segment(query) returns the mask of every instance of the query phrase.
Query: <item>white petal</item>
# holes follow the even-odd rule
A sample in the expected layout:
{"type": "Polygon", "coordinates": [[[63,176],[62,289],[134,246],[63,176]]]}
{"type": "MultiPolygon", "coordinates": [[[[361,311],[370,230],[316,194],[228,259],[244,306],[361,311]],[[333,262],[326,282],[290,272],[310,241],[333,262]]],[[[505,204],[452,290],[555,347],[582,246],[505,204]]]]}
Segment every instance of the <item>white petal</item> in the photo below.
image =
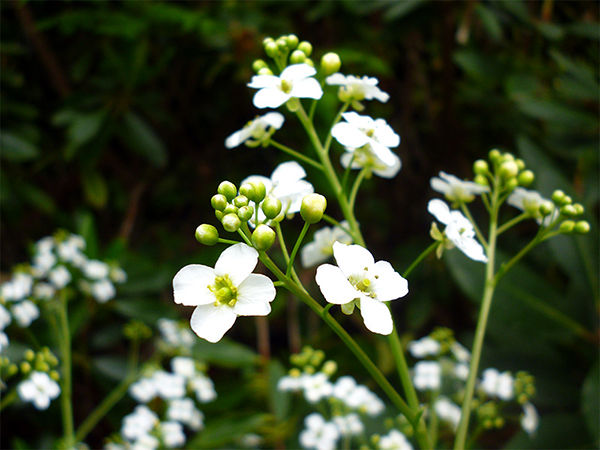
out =
{"type": "Polygon", "coordinates": [[[332,136],[342,145],[357,148],[369,143],[371,140],[366,134],[362,132],[355,126],[349,123],[344,122],[340,122],[333,127],[331,131],[332,136]]]}
{"type": "Polygon", "coordinates": [[[431,199],[428,204],[428,211],[438,220],[442,223],[447,224],[452,221],[452,217],[448,205],[443,201],[439,199],[431,199]]]}
{"type": "Polygon", "coordinates": [[[191,328],[198,336],[212,343],[218,342],[223,336],[234,324],[237,316],[232,307],[225,305],[213,306],[215,305],[201,305],[196,308],[191,318],[191,328]]]}
{"type": "Polygon", "coordinates": [[[269,303],[275,298],[276,292],[273,282],[267,276],[260,274],[251,274],[238,288],[238,292],[237,301],[234,307],[234,312],[238,315],[242,315],[247,316],[251,315],[262,316],[269,314],[271,310],[269,303]]]}
{"type": "Polygon", "coordinates": [[[393,323],[391,314],[386,304],[366,296],[361,296],[360,306],[361,314],[364,320],[365,326],[372,332],[385,335],[389,335],[393,330],[393,323]]]}
{"type": "Polygon", "coordinates": [[[294,82],[310,77],[316,74],[316,69],[306,64],[295,64],[287,67],[283,70],[280,76],[280,80],[288,80],[294,82]]]}
{"type": "Polygon", "coordinates": [[[382,301],[388,301],[403,297],[408,294],[408,281],[395,271],[389,262],[385,261],[378,261],[374,266],[373,272],[377,274],[378,279],[374,280],[370,278],[373,282],[371,290],[377,294],[377,300],[382,301]]]}
{"type": "Polygon", "coordinates": [[[281,114],[276,112],[266,113],[263,117],[262,115],[262,120],[270,126],[276,129],[280,129],[282,126],[285,120],[284,116],[281,114]]]}
{"type": "Polygon", "coordinates": [[[317,268],[315,280],[319,286],[322,293],[328,303],[339,304],[346,304],[359,297],[359,293],[351,284],[339,268],[329,264],[324,264],[317,268]]]}
{"type": "Polygon", "coordinates": [[[484,262],[484,263],[488,261],[488,259],[482,246],[474,238],[467,240],[461,240],[457,246],[463,253],[471,259],[475,261],[484,262]]]}
{"type": "Polygon", "coordinates": [[[278,88],[281,82],[278,76],[270,75],[256,75],[252,77],[251,82],[246,85],[252,88],[258,89],[269,88],[278,88]]]}
{"type": "Polygon", "coordinates": [[[245,127],[230,135],[225,141],[225,146],[230,149],[236,147],[240,145],[248,139],[251,135],[252,131],[252,127],[245,127]]]}
{"type": "Polygon", "coordinates": [[[340,73],[336,73],[326,78],[326,84],[331,85],[346,85],[346,76],[340,73]]]}
{"type": "Polygon", "coordinates": [[[215,278],[215,272],[212,268],[202,265],[194,264],[183,267],[176,275],[173,280],[174,298],[175,303],[182,304],[188,306],[194,306],[213,303],[216,299],[207,286],[214,284],[215,278]]]}
{"type": "Polygon", "coordinates": [[[313,78],[307,78],[302,80],[295,83],[294,84],[289,94],[293,97],[302,98],[307,98],[318,99],[322,98],[323,92],[319,82],[313,78]]]}
{"type": "Polygon", "coordinates": [[[300,164],[295,161],[288,161],[277,166],[277,167],[273,172],[271,176],[272,182],[276,184],[283,183],[291,183],[289,182],[300,180],[306,177],[306,173],[304,169],[300,164]]]}
{"type": "Polygon", "coordinates": [[[258,261],[258,253],[256,250],[244,243],[239,243],[228,248],[221,254],[216,263],[215,268],[215,274],[219,276],[228,275],[234,286],[239,286],[252,272],[256,266],[258,261]]]}
{"type": "Polygon", "coordinates": [[[333,245],[333,249],[335,260],[345,276],[348,276],[356,274],[363,274],[365,267],[369,268],[374,265],[374,259],[371,253],[365,248],[359,245],[347,245],[336,241],[333,245]]]}
{"type": "Polygon", "coordinates": [[[393,166],[396,162],[395,155],[388,147],[383,145],[380,143],[373,141],[370,142],[372,150],[375,154],[382,162],[388,166],[393,166]]]}
{"type": "Polygon", "coordinates": [[[432,177],[430,181],[430,185],[432,189],[436,191],[444,194],[450,191],[451,189],[449,184],[440,178],[436,177],[432,177]]]}
{"type": "Polygon", "coordinates": [[[255,107],[260,108],[276,108],[280,106],[292,97],[290,95],[285,93],[281,90],[277,88],[265,88],[258,91],[255,95],[253,99],[253,103],[255,107]]]}
{"type": "Polygon", "coordinates": [[[390,151],[393,156],[394,161],[392,165],[385,165],[381,167],[375,166],[372,169],[374,173],[381,177],[390,179],[396,176],[399,171],[400,171],[401,167],[401,161],[399,157],[394,153],[390,151]]]}

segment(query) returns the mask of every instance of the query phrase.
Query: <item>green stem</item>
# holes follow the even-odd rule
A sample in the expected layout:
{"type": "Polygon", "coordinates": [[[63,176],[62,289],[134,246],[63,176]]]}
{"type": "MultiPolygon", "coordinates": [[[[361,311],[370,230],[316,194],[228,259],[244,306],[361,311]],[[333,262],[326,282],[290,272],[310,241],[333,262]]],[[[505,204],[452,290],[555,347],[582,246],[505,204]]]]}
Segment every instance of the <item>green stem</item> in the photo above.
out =
{"type": "Polygon", "coordinates": [[[487,241],[481,232],[479,228],[474,220],[466,203],[462,202],[460,205],[463,212],[468,219],[471,223],[480,242],[484,247],[487,251],[488,244],[487,241]]]}
{"type": "Polygon", "coordinates": [[[513,226],[519,223],[530,216],[528,213],[524,212],[519,215],[508,221],[498,228],[498,235],[502,234],[504,232],[513,226]]]}
{"type": "Polygon", "coordinates": [[[287,262],[286,276],[289,277],[291,272],[296,255],[305,236],[310,226],[311,225],[306,221],[297,240],[290,256],[288,263],[287,262]]]}
{"type": "Polygon", "coordinates": [[[426,256],[436,249],[437,247],[440,243],[436,241],[430,245],[427,249],[423,251],[407,269],[402,274],[404,278],[408,277],[410,274],[426,256]]]}
{"type": "Polygon", "coordinates": [[[18,397],[18,393],[16,389],[13,389],[11,392],[6,395],[3,395],[0,404],[0,412],[2,411],[11,404],[15,401],[16,401],[18,397]]]}
{"type": "MultiPolygon", "coordinates": [[[[327,137],[323,148],[324,148],[325,152],[328,153],[330,148],[333,136],[332,137],[331,130],[332,130],[334,125],[338,123],[341,119],[342,115],[347,109],[350,104],[349,102],[345,102],[340,108],[340,109],[334,119],[330,128],[330,131],[327,137]]],[[[311,117],[311,122],[312,120],[312,115],[311,117]]]]}
{"type": "Polygon", "coordinates": [[[269,142],[270,144],[288,154],[322,171],[324,167],[320,163],[305,155],[271,139],[269,142]]]}
{"type": "Polygon", "coordinates": [[[61,385],[61,393],[60,397],[64,437],[67,448],[71,448],[75,445],[74,430],[74,423],[72,405],[72,382],[71,339],[68,316],[67,305],[67,297],[64,290],[60,294],[58,301],[58,327],[57,327],[60,352],[60,359],[62,368],[61,385]]]}
{"type": "Polygon", "coordinates": [[[355,203],[358,190],[367,173],[369,172],[370,168],[364,167],[366,168],[362,168],[356,178],[349,196],[349,202],[350,210],[354,210],[355,203]]]}

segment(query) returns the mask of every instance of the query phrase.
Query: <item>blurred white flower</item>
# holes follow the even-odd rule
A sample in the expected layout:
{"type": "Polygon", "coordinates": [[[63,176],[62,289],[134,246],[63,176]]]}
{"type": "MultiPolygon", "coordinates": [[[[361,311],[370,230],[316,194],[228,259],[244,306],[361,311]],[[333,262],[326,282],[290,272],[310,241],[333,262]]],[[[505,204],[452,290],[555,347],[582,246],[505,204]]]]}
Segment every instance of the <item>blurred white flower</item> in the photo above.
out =
{"type": "Polygon", "coordinates": [[[204,374],[200,372],[195,377],[190,380],[189,384],[192,390],[194,390],[197,399],[202,403],[206,403],[214,400],[217,396],[214,385],[213,381],[209,377],[204,374]]]}
{"type": "Polygon", "coordinates": [[[147,403],[157,396],[157,388],[155,383],[152,377],[144,377],[132,384],[129,388],[129,392],[132,397],[136,400],[141,403],[147,403]]]}
{"type": "Polygon", "coordinates": [[[336,425],[342,435],[347,436],[351,436],[360,434],[364,432],[364,425],[361,420],[359,415],[356,413],[352,413],[342,416],[334,416],[333,421],[336,425]]]}
{"type": "Polygon", "coordinates": [[[104,303],[111,299],[115,297],[116,293],[116,289],[109,279],[102,279],[92,283],[90,286],[90,292],[93,297],[100,303],[104,303]]]}
{"type": "Polygon", "coordinates": [[[441,348],[440,343],[436,340],[428,336],[426,336],[417,341],[413,341],[408,344],[408,348],[412,356],[416,358],[424,358],[428,356],[435,356],[439,354],[441,348]]]}
{"type": "Polygon", "coordinates": [[[49,272],[48,277],[49,280],[56,289],[61,289],[68,285],[71,282],[72,278],[71,272],[63,265],[59,265],[54,268],[49,272]]]}
{"type": "Polygon", "coordinates": [[[346,152],[342,154],[340,159],[341,165],[345,168],[351,165],[351,169],[356,169],[369,168],[372,172],[381,177],[390,179],[396,176],[401,168],[401,160],[395,153],[390,150],[386,152],[385,148],[379,149],[379,154],[375,152],[370,144],[367,144],[359,148],[345,147],[346,152]],[[385,161],[380,156],[381,152],[386,153],[385,161]]]}
{"type": "Polygon", "coordinates": [[[528,402],[523,405],[523,414],[521,418],[521,426],[530,436],[530,437],[534,436],[536,432],[539,425],[539,416],[537,411],[533,404],[528,402]]]}
{"type": "Polygon", "coordinates": [[[121,433],[125,438],[131,441],[134,441],[143,436],[148,435],[159,421],[158,416],[145,405],[137,405],[133,412],[123,418],[122,424],[121,433]]]}
{"type": "Polygon", "coordinates": [[[22,272],[18,272],[13,275],[11,280],[2,284],[1,289],[1,294],[5,301],[19,301],[24,299],[31,294],[33,283],[33,277],[30,275],[22,272]]]}
{"type": "Polygon", "coordinates": [[[441,171],[438,177],[431,178],[430,183],[432,189],[443,194],[450,202],[470,202],[475,199],[475,195],[479,195],[490,191],[489,187],[480,185],[474,182],[461,180],[455,176],[441,171]]]}
{"type": "Polygon", "coordinates": [[[110,267],[108,264],[98,260],[90,260],[83,266],[83,272],[86,277],[92,280],[100,280],[108,278],[110,271],[110,267]]]}
{"type": "Polygon", "coordinates": [[[441,386],[441,367],[439,363],[435,361],[419,361],[414,367],[413,383],[415,388],[419,390],[438,390],[441,386]]]}
{"type": "Polygon", "coordinates": [[[0,331],[0,352],[1,352],[8,347],[9,343],[9,341],[8,337],[4,331],[0,331]]]}
{"type": "Polygon", "coordinates": [[[16,321],[19,326],[24,328],[27,327],[35,320],[40,316],[40,312],[38,308],[32,301],[28,300],[24,300],[17,303],[13,304],[11,311],[12,315],[16,321]]]}
{"type": "Polygon", "coordinates": [[[169,420],[177,421],[188,426],[193,430],[197,431],[204,427],[203,421],[204,417],[201,411],[197,409],[193,400],[189,398],[182,398],[180,399],[175,399],[169,402],[169,404],[166,415],[169,420]]]}
{"type": "Polygon", "coordinates": [[[514,207],[523,211],[536,220],[541,225],[548,226],[551,222],[555,220],[559,213],[558,209],[554,207],[553,211],[550,215],[543,217],[540,211],[540,206],[545,203],[552,204],[549,200],[542,197],[537,191],[525,189],[521,187],[516,187],[507,199],[507,203],[514,207]]]}
{"type": "Polygon", "coordinates": [[[329,85],[340,85],[341,96],[350,100],[355,100],[360,101],[364,99],[369,100],[375,99],[384,103],[388,101],[389,95],[385,92],[381,91],[377,85],[379,81],[377,78],[364,76],[360,78],[350,75],[346,76],[340,73],[336,73],[326,78],[326,83],[329,85]]]}
{"type": "Polygon", "coordinates": [[[287,102],[290,98],[305,98],[320,99],[323,93],[320,85],[318,81],[311,77],[316,74],[316,70],[312,67],[306,64],[295,64],[287,67],[281,72],[280,76],[270,75],[254,75],[247,87],[259,89],[254,96],[253,103],[257,108],[276,108],[287,102]]]}
{"type": "Polygon", "coordinates": [[[33,403],[38,410],[44,410],[48,408],[51,401],[59,396],[60,392],[60,388],[57,382],[50,378],[50,376],[45,372],[32,371],[28,378],[17,385],[17,391],[19,396],[23,401],[33,403]]]}
{"type": "Polygon", "coordinates": [[[152,379],[157,393],[162,399],[169,400],[185,397],[186,393],[186,382],[185,378],[177,374],[170,373],[162,370],[159,370],[153,374],[152,379]]]}
{"type": "Polygon", "coordinates": [[[304,422],[306,428],[299,434],[299,442],[303,449],[331,450],[335,449],[338,441],[340,437],[340,433],[337,426],[331,422],[326,422],[322,415],[316,413],[312,413],[306,417],[304,422]]]}
{"type": "Polygon", "coordinates": [[[333,255],[333,243],[337,241],[346,244],[350,244],[353,242],[352,238],[345,230],[349,225],[347,221],[340,222],[341,227],[336,226],[332,227],[325,227],[320,229],[314,233],[313,241],[303,246],[301,250],[301,263],[304,268],[312,267],[325,261],[333,255]]]}
{"type": "Polygon", "coordinates": [[[49,300],[53,298],[57,290],[51,284],[43,282],[39,282],[33,286],[33,297],[38,300],[49,300]]]}
{"type": "Polygon", "coordinates": [[[158,427],[160,436],[163,443],[167,448],[172,448],[181,447],[186,441],[186,437],[183,431],[182,424],[176,421],[166,421],[160,423],[158,427]]]}
{"type": "Polygon", "coordinates": [[[194,377],[196,373],[196,369],[195,362],[192,358],[186,357],[178,356],[171,359],[171,368],[174,373],[183,377],[186,379],[190,379],[194,377]]]}
{"type": "Polygon", "coordinates": [[[225,146],[230,149],[238,146],[245,142],[252,146],[258,145],[264,140],[270,138],[273,132],[281,128],[285,120],[282,114],[275,112],[270,112],[249,122],[241,129],[235,132],[228,137],[225,142],[225,146]]]}
{"type": "Polygon", "coordinates": [[[434,409],[439,418],[443,421],[449,423],[454,431],[457,430],[460,419],[462,413],[461,408],[452,402],[446,397],[441,396],[436,399],[434,406],[434,409]]]}
{"type": "Polygon", "coordinates": [[[1,304],[0,305],[0,330],[2,330],[12,322],[12,317],[8,309],[1,304]]]}
{"type": "Polygon", "coordinates": [[[378,445],[378,449],[383,450],[413,450],[413,447],[407,439],[406,436],[396,429],[392,429],[387,435],[381,436],[378,445]]]}
{"type": "Polygon", "coordinates": [[[497,370],[493,368],[489,368],[483,371],[482,376],[481,387],[486,394],[493,397],[497,397],[503,400],[508,401],[514,399],[514,378],[508,371],[501,373],[497,370]]]}
{"type": "Polygon", "coordinates": [[[304,396],[309,403],[316,403],[321,399],[329,397],[332,393],[333,387],[326,374],[322,372],[318,372],[314,374],[303,374],[301,378],[302,380],[302,386],[304,390],[304,396]]]}

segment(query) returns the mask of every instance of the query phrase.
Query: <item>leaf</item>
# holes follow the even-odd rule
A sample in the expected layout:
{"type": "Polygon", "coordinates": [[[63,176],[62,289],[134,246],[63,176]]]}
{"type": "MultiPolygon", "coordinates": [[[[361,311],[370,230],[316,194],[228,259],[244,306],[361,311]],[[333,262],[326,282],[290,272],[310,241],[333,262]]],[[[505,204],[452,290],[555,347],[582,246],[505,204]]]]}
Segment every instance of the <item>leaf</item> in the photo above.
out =
{"type": "Polygon", "coordinates": [[[504,67],[493,57],[473,49],[463,49],[455,52],[453,56],[454,62],[464,71],[470,76],[475,79],[484,82],[493,82],[501,80],[504,76],[504,67]]]}
{"type": "Polygon", "coordinates": [[[98,246],[98,238],[94,215],[90,210],[84,210],[78,214],[76,219],[77,227],[77,234],[81,235],[85,239],[86,245],[85,252],[90,259],[99,259],[98,246]]]}
{"type": "Polygon", "coordinates": [[[258,363],[260,357],[256,352],[249,347],[234,341],[225,338],[217,343],[213,344],[201,339],[198,340],[195,346],[194,352],[198,359],[204,360],[208,363],[231,368],[252,366],[258,363]]]}
{"type": "Polygon", "coordinates": [[[168,157],[166,149],[163,142],[146,121],[132,111],[127,111],[123,117],[124,129],[121,135],[124,142],[131,151],[140,155],[146,159],[152,164],[157,167],[165,167],[168,157]]]}
{"type": "Polygon", "coordinates": [[[93,208],[100,209],[107,205],[106,204],[108,199],[108,186],[103,176],[97,171],[93,169],[82,171],[82,184],[86,200],[93,208]]]}
{"type": "Polygon", "coordinates": [[[600,396],[599,382],[600,378],[600,366],[598,360],[596,362],[586,378],[581,392],[582,410],[586,424],[595,441],[596,447],[600,446],[600,406],[599,402],[600,396]]]}
{"type": "MultiPolygon", "coordinates": [[[[67,132],[67,136],[68,142],[65,151],[65,159],[68,160],[72,159],[80,148],[93,139],[99,132],[104,122],[106,115],[106,110],[100,110],[90,113],[78,113],[72,117],[67,132]]],[[[68,120],[68,112],[61,116],[59,116],[58,121],[59,122],[68,120]]],[[[55,115],[55,121],[57,120],[55,115]]]]}
{"type": "Polygon", "coordinates": [[[389,21],[393,21],[398,20],[406,16],[415,10],[423,5],[429,1],[427,0],[403,0],[396,2],[396,4],[390,7],[384,14],[384,20],[389,21]]]}
{"type": "Polygon", "coordinates": [[[536,28],[545,38],[552,41],[556,41],[560,40],[564,38],[565,32],[562,27],[552,23],[546,22],[541,22],[536,24],[536,28]]]}
{"type": "Polygon", "coordinates": [[[40,152],[36,145],[25,139],[13,133],[5,131],[0,131],[0,155],[3,159],[15,162],[23,162],[35,159],[39,156],[40,152]]]}
{"type": "Polygon", "coordinates": [[[585,129],[597,127],[598,123],[596,118],[591,114],[582,111],[555,100],[541,100],[531,98],[518,101],[518,106],[521,111],[528,116],[535,119],[545,120],[555,125],[559,125],[565,127],[575,127],[578,129],[585,129]]]}
{"type": "Polygon", "coordinates": [[[503,31],[499,21],[494,11],[493,11],[488,7],[484,4],[478,3],[475,10],[479,17],[485,29],[493,40],[497,42],[502,40],[503,35],[503,31]]]}
{"type": "Polygon", "coordinates": [[[233,444],[246,434],[251,433],[256,433],[260,428],[264,428],[271,420],[271,416],[264,414],[256,414],[249,417],[245,417],[234,413],[229,412],[225,418],[216,418],[206,424],[206,428],[187,443],[187,447],[195,449],[222,448],[235,448],[233,444]]]}
{"type": "Polygon", "coordinates": [[[278,421],[282,421],[286,419],[289,413],[292,397],[289,392],[282,392],[277,387],[278,382],[282,377],[287,375],[287,373],[283,366],[278,360],[272,359],[269,363],[268,369],[269,383],[269,401],[271,410],[278,421]]]}
{"type": "MultiPolygon", "coordinates": [[[[165,317],[172,318],[176,317],[173,305],[168,305],[158,301],[158,299],[136,298],[132,298],[130,299],[117,299],[112,304],[115,310],[120,314],[128,318],[139,320],[147,324],[154,324],[160,319],[165,317]]],[[[119,287],[119,293],[122,291],[121,287],[119,287]]]]}

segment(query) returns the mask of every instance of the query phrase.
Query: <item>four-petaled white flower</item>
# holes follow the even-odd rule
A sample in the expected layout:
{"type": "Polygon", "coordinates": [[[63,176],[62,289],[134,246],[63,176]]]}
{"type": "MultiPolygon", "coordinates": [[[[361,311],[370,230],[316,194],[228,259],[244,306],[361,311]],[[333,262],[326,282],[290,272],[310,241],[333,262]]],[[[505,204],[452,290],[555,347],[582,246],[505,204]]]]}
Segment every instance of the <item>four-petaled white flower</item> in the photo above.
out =
{"type": "Polygon", "coordinates": [[[277,108],[292,98],[305,98],[320,99],[323,93],[319,82],[313,76],[317,73],[314,68],[306,64],[295,64],[287,67],[281,72],[280,76],[270,75],[254,75],[248,86],[259,90],[255,95],[253,99],[253,104],[258,108],[277,108]]]}
{"type": "Polygon", "coordinates": [[[378,450],[413,450],[413,447],[407,439],[406,436],[396,429],[392,429],[388,434],[381,437],[378,444],[378,450]]]}
{"type": "Polygon", "coordinates": [[[474,228],[470,221],[459,211],[450,209],[446,203],[439,199],[432,199],[428,204],[428,211],[442,223],[446,225],[445,232],[445,236],[468,257],[476,261],[487,262],[488,259],[481,244],[476,240],[474,228]]]}
{"type": "Polygon", "coordinates": [[[450,424],[453,430],[457,430],[460,419],[462,413],[461,408],[444,396],[439,396],[436,400],[434,404],[434,409],[436,413],[441,420],[450,424]]]}
{"type": "Polygon", "coordinates": [[[312,267],[325,261],[333,255],[333,243],[337,241],[350,245],[353,241],[352,237],[344,230],[349,228],[348,221],[342,221],[339,226],[322,228],[314,233],[314,240],[304,246],[301,251],[301,263],[304,268],[312,267]]]}
{"type": "Polygon", "coordinates": [[[182,268],[175,276],[173,282],[175,303],[197,307],[191,317],[191,328],[199,336],[213,343],[219,341],[232,326],[238,316],[265,316],[271,312],[270,302],[274,299],[276,292],[273,282],[264,275],[252,273],[258,262],[258,252],[244,243],[239,243],[228,248],[222,253],[217,261],[214,269],[203,265],[193,264],[182,268]]]}
{"type": "Polygon", "coordinates": [[[544,217],[540,210],[540,206],[545,203],[552,205],[552,202],[544,198],[536,191],[517,187],[510,195],[507,200],[507,203],[527,213],[541,225],[548,226],[551,222],[555,220],[559,213],[558,209],[554,208],[551,214],[544,217]]]}
{"type": "Polygon", "coordinates": [[[363,116],[353,112],[349,112],[342,115],[346,122],[340,122],[333,126],[331,134],[341,145],[352,148],[359,148],[369,144],[373,152],[381,161],[384,164],[391,167],[398,163],[394,154],[390,149],[396,147],[400,144],[400,138],[387,123],[384,119],[377,119],[375,120],[368,116],[363,116]]]}
{"type": "Polygon", "coordinates": [[[324,297],[330,303],[342,305],[342,311],[347,314],[351,314],[355,305],[359,307],[366,327],[372,332],[387,335],[393,331],[393,323],[390,311],[384,302],[396,299],[405,296],[408,292],[408,281],[394,270],[390,263],[386,261],[379,261],[375,263],[373,256],[367,249],[358,245],[348,245],[337,242],[333,244],[333,253],[338,266],[327,264],[319,266],[316,273],[316,281],[319,286],[324,297]]]}
{"type": "Polygon", "coordinates": [[[284,116],[276,112],[270,112],[249,122],[241,129],[235,132],[228,137],[225,142],[225,146],[230,149],[238,146],[245,142],[251,146],[259,145],[262,141],[270,137],[274,131],[280,129],[284,122],[284,116]]]}
{"type": "Polygon", "coordinates": [[[413,382],[416,389],[421,390],[436,390],[440,388],[441,384],[441,365],[436,361],[421,361],[414,365],[414,373],[413,382]]]}
{"type": "Polygon", "coordinates": [[[500,373],[497,369],[489,368],[483,371],[482,376],[481,387],[485,393],[491,396],[499,398],[506,401],[513,399],[514,395],[514,378],[508,371],[500,373]]]}
{"type": "Polygon", "coordinates": [[[326,83],[329,85],[339,85],[340,87],[341,95],[344,99],[360,101],[364,99],[370,100],[375,99],[383,103],[387,102],[389,98],[389,94],[381,90],[377,85],[379,81],[374,77],[363,76],[361,79],[351,75],[346,76],[340,73],[336,73],[326,78],[326,83]]]}
{"type": "Polygon", "coordinates": [[[384,162],[373,149],[371,145],[369,144],[359,148],[346,147],[346,152],[342,154],[340,159],[341,165],[347,169],[349,165],[353,169],[369,168],[372,172],[381,177],[390,179],[396,176],[401,168],[401,160],[395,153],[390,150],[388,156],[391,156],[391,164],[384,162]]]}
{"type": "Polygon", "coordinates": [[[57,382],[50,378],[50,376],[45,372],[32,371],[29,378],[19,383],[17,389],[19,396],[23,401],[32,402],[38,410],[46,410],[50,404],[51,400],[57,398],[60,393],[60,388],[57,382]]]}
{"type": "Polygon", "coordinates": [[[299,435],[299,442],[302,447],[306,449],[329,450],[334,450],[340,437],[340,433],[338,428],[334,423],[325,421],[322,415],[318,413],[313,413],[306,417],[304,422],[306,427],[299,435]]]}
{"type": "Polygon", "coordinates": [[[440,342],[428,336],[426,336],[417,341],[413,341],[408,344],[408,348],[413,357],[418,358],[424,358],[428,356],[435,356],[439,354],[441,347],[440,342]]]}
{"type": "Polygon", "coordinates": [[[431,178],[430,183],[432,189],[443,194],[450,202],[471,202],[476,196],[490,191],[489,186],[483,186],[471,181],[465,181],[461,180],[455,176],[441,171],[438,177],[431,178]]]}

